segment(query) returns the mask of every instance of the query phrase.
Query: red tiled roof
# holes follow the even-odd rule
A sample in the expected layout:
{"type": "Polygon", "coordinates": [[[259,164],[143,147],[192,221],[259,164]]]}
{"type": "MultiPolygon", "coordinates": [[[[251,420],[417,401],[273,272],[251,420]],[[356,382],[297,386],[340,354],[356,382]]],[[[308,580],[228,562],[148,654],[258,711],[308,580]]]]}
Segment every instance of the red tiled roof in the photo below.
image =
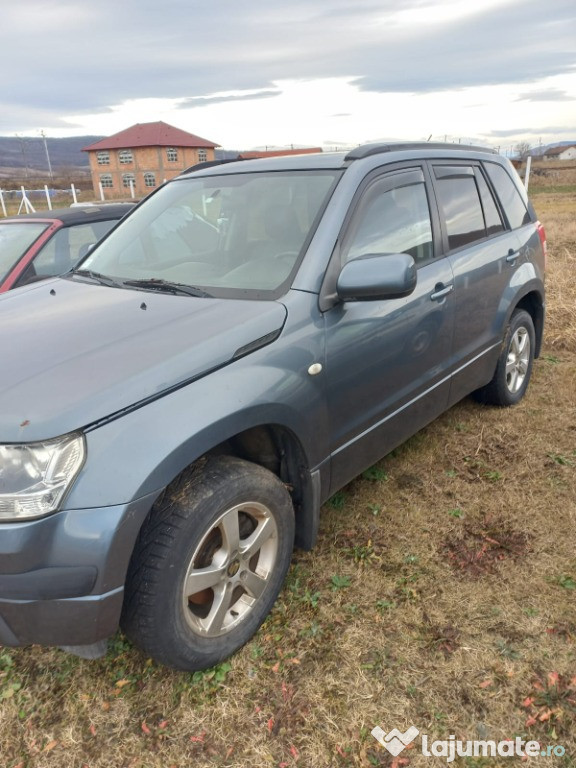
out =
{"type": "Polygon", "coordinates": [[[302,148],[298,149],[281,150],[259,151],[254,151],[242,152],[239,156],[239,158],[246,159],[252,159],[284,156],[306,154],[319,153],[323,152],[322,148],[302,148]]]}
{"type": "Polygon", "coordinates": [[[562,146],[557,146],[545,151],[544,155],[548,156],[553,155],[557,155],[561,154],[566,150],[574,148],[575,145],[564,145],[562,146]]]}
{"type": "Polygon", "coordinates": [[[140,123],[94,143],[83,148],[82,151],[131,148],[149,146],[191,147],[198,148],[214,148],[219,145],[215,143],[174,127],[161,121],[148,123],[140,123]]]}

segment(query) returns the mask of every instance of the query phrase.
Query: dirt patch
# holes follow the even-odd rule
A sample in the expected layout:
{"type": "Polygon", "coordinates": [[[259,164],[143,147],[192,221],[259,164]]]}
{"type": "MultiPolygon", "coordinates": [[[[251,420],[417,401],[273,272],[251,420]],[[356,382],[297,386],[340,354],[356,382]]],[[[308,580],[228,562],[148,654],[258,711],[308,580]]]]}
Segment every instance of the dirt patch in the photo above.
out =
{"type": "Polygon", "coordinates": [[[456,571],[472,576],[478,576],[495,572],[498,565],[508,558],[516,560],[524,556],[528,552],[529,537],[525,532],[513,530],[505,523],[486,522],[481,528],[471,528],[467,526],[456,536],[444,544],[443,549],[448,560],[456,571]]]}

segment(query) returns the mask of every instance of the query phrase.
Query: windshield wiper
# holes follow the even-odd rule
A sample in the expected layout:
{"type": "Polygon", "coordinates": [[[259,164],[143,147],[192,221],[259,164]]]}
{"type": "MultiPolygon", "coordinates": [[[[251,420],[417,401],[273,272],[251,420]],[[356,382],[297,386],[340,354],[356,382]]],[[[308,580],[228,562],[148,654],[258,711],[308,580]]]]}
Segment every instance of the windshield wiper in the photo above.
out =
{"type": "Polygon", "coordinates": [[[122,283],[115,279],[97,272],[87,269],[78,269],[70,272],[66,275],[62,275],[65,277],[69,276],[72,277],[76,275],[83,277],[87,277],[103,285],[114,287],[122,287],[122,283]]]}
{"type": "Polygon", "coordinates": [[[148,279],[128,280],[123,280],[122,283],[125,286],[168,293],[193,296],[195,297],[212,298],[211,294],[198,287],[176,282],[172,282],[161,279],[153,278],[148,279]]]}

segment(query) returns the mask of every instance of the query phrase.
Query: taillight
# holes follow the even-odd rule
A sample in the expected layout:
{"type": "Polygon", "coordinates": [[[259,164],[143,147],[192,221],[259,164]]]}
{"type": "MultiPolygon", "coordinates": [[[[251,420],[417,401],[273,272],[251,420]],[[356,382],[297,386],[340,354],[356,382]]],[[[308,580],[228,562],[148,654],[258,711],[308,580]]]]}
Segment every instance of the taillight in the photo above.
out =
{"type": "Polygon", "coordinates": [[[545,231],[543,225],[538,221],[536,224],[539,237],[541,242],[544,255],[544,269],[546,269],[547,263],[547,243],[545,231]]]}

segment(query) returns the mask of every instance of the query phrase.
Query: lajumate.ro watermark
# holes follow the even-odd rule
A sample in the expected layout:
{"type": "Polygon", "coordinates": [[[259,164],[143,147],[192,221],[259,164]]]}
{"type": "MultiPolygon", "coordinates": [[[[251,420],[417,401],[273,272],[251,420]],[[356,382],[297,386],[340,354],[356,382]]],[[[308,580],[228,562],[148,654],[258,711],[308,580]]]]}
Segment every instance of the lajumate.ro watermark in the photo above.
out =
{"type": "MultiPolygon", "coordinates": [[[[542,745],[537,741],[527,741],[518,737],[514,739],[500,741],[488,740],[458,740],[454,735],[450,735],[447,739],[430,741],[426,734],[421,734],[421,754],[426,757],[445,757],[447,763],[453,762],[456,757],[563,757],[566,750],[562,745],[542,745]]],[[[375,739],[393,756],[397,756],[406,748],[420,735],[420,731],[412,725],[403,733],[396,728],[386,733],[380,726],[376,726],[371,732],[375,739]]]]}

